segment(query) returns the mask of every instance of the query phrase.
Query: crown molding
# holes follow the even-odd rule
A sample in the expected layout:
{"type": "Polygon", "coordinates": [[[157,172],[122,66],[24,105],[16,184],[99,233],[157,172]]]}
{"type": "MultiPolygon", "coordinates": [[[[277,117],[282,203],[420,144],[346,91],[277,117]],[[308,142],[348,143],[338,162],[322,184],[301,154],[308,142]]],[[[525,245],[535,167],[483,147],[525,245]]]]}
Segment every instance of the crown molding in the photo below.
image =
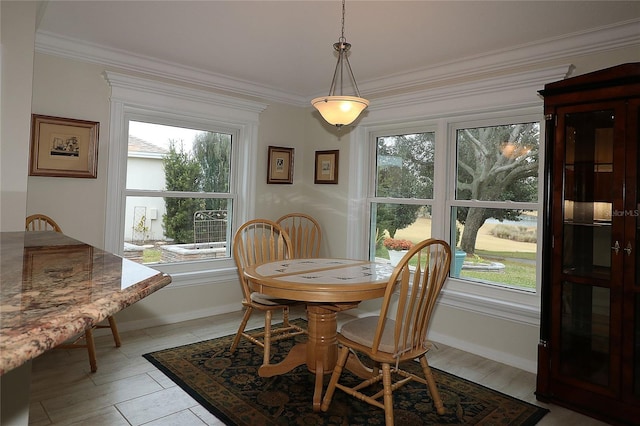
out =
{"type": "Polygon", "coordinates": [[[590,54],[632,46],[640,44],[639,19],[637,19],[595,29],[521,45],[514,48],[503,49],[485,53],[481,55],[462,58],[451,62],[439,64],[432,67],[399,73],[378,79],[359,82],[361,92],[373,97],[376,93],[406,90],[417,86],[434,85],[446,80],[470,78],[470,76],[491,73],[497,73],[503,70],[534,66],[549,61],[565,59],[572,56],[590,54]]]}
{"type": "Polygon", "coordinates": [[[134,104],[140,100],[140,93],[144,93],[162,98],[169,99],[173,102],[178,100],[192,104],[197,103],[193,110],[197,111],[202,109],[201,105],[205,105],[236,110],[237,115],[243,112],[250,113],[253,120],[257,120],[257,116],[267,107],[265,103],[243,99],[231,96],[213,93],[164,82],[160,82],[146,78],[124,74],[112,71],[104,71],[103,75],[113,89],[111,96],[111,100],[121,100],[134,104]]]}
{"type": "Polygon", "coordinates": [[[67,59],[96,64],[121,70],[139,73],[189,84],[198,85],[210,88],[287,104],[299,105],[303,103],[306,105],[307,99],[293,94],[244,80],[151,57],[137,54],[75,39],[39,30],[36,34],[35,52],[62,57],[67,59]]]}
{"type": "MultiPolygon", "coordinates": [[[[395,74],[381,78],[359,82],[360,89],[370,97],[380,94],[375,103],[386,96],[382,94],[395,91],[409,91],[414,87],[437,84],[452,79],[469,79],[474,76],[538,64],[577,55],[591,54],[640,44],[640,34],[637,30],[640,20],[636,19],[607,26],[491,52],[429,67],[395,74]]],[[[58,56],[69,59],[98,64],[157,77],[263,99],[306,108],[309,99],[322,95],[301,96],[248,81],[129,52],[54,34],[39,30],[36,34],[36,52],[58,56]]]]}
{"type": "Polygon", "coordinates": [[[505,76],[498,76],[435,88],[426,89],[400,95],[390,96],[376,100],[368,110],[375,111],[414,105],[422,105],[444,101],[453,102],[461,97],[467,100],[472,97],[515,91],[524,91],[530,94],[520,99],[524,101],[537,101],[537,90],[541,90],[547,82],[565,79],[572,70],[572,64],[563,64],[555,66],[509,74],[505,76]]]}

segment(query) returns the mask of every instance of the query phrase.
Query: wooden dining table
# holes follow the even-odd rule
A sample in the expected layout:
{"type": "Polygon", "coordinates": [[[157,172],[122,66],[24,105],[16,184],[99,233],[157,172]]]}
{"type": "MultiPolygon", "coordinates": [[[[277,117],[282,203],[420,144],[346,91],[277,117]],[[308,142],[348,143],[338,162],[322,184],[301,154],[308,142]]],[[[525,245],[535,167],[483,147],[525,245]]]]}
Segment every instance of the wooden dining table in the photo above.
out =
{"type": "MultiPolygon", "coordinates": [[[[305,363],[310,371],[315,374],[315,383],[313,399],[313,411],[320,411],[323,381],[324,375],[333,372],[337,359],[337,313],[357,306],[361,301],[383,297],[394,268],[390,264],[363,260],[325,258],[281,260],[247,267],[244,272],[253,290],[270,296],[307,302],[308,338],[306,342],[296,344],[281,362],[276,364],[263,364],[257,372],[262,377],[269,377],[286,373],[305,363]]],[[[354,357],[349,357],[346,367],[361,378],[371,374],[371,370],[367,369],[354,357]]]]}

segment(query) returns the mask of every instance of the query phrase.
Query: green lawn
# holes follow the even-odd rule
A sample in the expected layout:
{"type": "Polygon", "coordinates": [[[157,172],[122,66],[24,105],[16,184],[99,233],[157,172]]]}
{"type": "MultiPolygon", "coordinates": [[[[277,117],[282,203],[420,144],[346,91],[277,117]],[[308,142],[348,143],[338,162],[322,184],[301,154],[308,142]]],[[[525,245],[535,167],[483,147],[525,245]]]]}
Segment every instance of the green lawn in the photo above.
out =
{"type": "Polygon", "coordinates": [[[532,252],[501,252],[481,250],[476,250],[476,254],[479,256],[493,259],[497,259],[512,258],[519,259],[536,260],[536,253],[532,252]]]}
{"type": "Polygon", "coordinates": [[[493,283],[497,283],[522,288],[531,289],[535,289],[536,285],[535,272],[536,274],[536,253],[528,252],[494,252],[483,250],[476,250],[476,255],[485,260],[505,264],[503,272],[462,270],[461,277],[469,279],[487,280],[493,283]],[[526,262],[519,261],[524,259],[526,262]]]}
{"type": "Polygon", "coordinates": [[[488,281],[492,283],[502,284],[515,287],[529,289],[535,289],[536,285],[535,275],[536,271],[536,264],[524,263],[511,259],[502,259],[497,261],[505,265],[505,269],[499,272],[495,271],[479,271],[462,269],[461,274],[461,278],[483,281],[488,281]]]}
{"type": "MultiPolygon", "coordinates": [[[[536,289],[536,266],[534,261],[536,260],[536,253],[526,252],[494,252],[483,250],[477,250],[476,254],[481,260],[502,263],[506,267],[501,271],[480,271],[463,269],[461,273],[461,278],[477,281],[508,286],[525,289],[536,289]],[[522,262],[518,260],[524,260],[528,262],[522,262]]],[[[376,251],[376,257],[384,258],[388,258],[388,250],[383,246],[376,251]]],[[[469,258],[466,260],[473,260],[469,258]]]]}
{"type": "Polygon", "coordinates": [[[148,248],[150,249],[145,249],[143,252],[143,262],[144,264],[151,263],[155,263],[160,261],[161,257],[161,250],[160,250],[156,248],[148,248]]]}

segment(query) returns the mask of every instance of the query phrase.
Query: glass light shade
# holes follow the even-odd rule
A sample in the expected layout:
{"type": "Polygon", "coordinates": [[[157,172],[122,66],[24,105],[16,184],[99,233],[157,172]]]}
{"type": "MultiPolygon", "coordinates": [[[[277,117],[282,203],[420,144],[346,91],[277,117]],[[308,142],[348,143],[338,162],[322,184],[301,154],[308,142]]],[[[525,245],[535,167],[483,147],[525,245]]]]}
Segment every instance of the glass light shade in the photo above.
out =
{"type": "Polygon", "coordinates": [[[350,96],[324,96],[312,100],[311,103],[320,113],[327,122],[333,125],[339,126],[351,124],[369,104],[369,101],[363,98],[350,96]]]}

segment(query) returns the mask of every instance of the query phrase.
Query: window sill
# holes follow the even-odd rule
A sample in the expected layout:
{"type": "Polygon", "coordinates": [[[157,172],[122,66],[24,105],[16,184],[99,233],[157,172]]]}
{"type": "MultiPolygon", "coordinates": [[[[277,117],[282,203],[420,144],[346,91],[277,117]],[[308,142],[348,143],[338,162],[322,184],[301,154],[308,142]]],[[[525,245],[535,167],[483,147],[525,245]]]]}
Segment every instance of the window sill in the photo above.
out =
{"type": "Polygon", "coordinates": [[[453,289],[442,289],[440,302],[444,305],[497,318],[504,319],[528,325],[539,326],[540,322],[540,308],[535,305],[526,304],[516,300],[508,300],[478,295],[460,291],[453,289]]]}

